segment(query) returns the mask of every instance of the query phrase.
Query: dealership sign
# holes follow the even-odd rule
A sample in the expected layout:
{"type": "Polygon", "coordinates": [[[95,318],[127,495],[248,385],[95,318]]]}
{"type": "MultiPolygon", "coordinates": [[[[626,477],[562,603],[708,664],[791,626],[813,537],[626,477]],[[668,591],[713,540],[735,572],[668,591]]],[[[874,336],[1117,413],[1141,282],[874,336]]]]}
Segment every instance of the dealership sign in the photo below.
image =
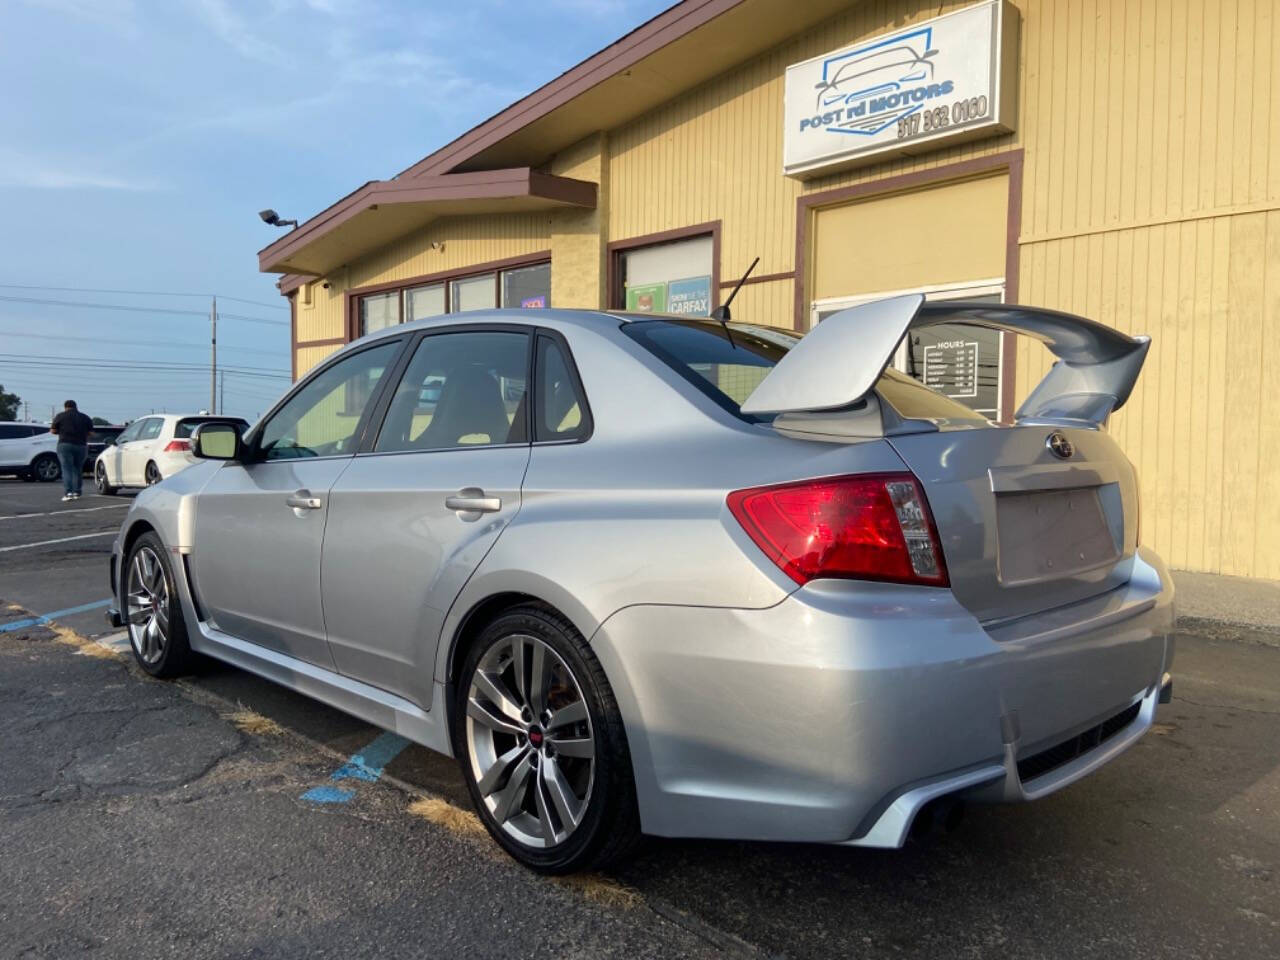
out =
{"type": "Polygon", "coordinates": [[[787,68],[785,84],[784,173],[805,176],[892,155],[920,153],[959,140],[1012,131],[1016,115],[1018,11],[1006,0],[990,0],[888,34],[877,36],[787,68]]]}

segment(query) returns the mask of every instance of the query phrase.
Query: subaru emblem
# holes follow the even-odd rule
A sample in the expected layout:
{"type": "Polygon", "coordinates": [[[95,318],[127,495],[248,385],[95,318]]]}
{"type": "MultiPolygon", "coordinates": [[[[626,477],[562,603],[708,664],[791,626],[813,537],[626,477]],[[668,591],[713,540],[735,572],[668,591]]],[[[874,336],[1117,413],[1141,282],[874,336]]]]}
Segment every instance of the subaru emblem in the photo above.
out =
{"type": "Polygon", "coordinates": [[[1051,452],[1057,457],[1061,459],[1068,459],[1072,457],[1074,453],[1074,447],[1072,443],[1063,433],[1056,431],[1048,435],[1046,441],[1046,445],[1051,452]]]}

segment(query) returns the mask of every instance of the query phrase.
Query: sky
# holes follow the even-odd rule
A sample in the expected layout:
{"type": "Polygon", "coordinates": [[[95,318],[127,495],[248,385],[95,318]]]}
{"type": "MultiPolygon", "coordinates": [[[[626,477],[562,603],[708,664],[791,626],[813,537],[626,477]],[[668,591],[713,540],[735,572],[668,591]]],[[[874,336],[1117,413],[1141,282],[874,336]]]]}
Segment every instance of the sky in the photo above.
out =
{"type": "Polygon", "coordinates": [[[29,419],[44,421],[70,397],[88,414],[119,423],[153,410],[194,411],[210,407],[209,338],[211,295],[219,295],[218,358],[226,372],[223,409],[252,420],[289,387],[289,313],[271,275],[258,274],[256,253],[280,235],[256,216],[264,207],[303,221],[368,180],[395,174],[665,9],[671,0],[171,0],[0,0],[0,341],[0,385],[27,400],[29,419]]]}

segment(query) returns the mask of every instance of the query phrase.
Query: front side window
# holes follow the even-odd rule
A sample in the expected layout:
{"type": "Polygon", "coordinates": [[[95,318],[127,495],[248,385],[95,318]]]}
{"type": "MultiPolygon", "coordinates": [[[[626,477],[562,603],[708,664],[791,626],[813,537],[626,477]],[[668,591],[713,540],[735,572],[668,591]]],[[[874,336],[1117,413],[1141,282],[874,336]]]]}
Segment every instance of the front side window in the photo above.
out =
{"type": "Polygon", "coordinates": [[[257,441],[258,450],[265,460],[291,459],[353,454],[359,422],[386,369],[394,359],[401,346],[400,340],[394,340],[349,356],[327,368],[298,389],[264,426],[257,441]]]}
{"type": "Polygon", "coordinates": [[[526,408],[529,338],[525,333],[492,331],[444,333],[422,339],[394,395],[375,446],[377,452],[421,451],[527,442],[526,408]]]}
{"type": "Polygon", "coordinates": [[[127,443],[137,439],[140,431],[145,421],[138,420],[128,425],[121,433],[117,439],[117,444],[127,443]]]}
{"type": "Polygon", "coordinates": [[[397,291],[367,295],[359,299],[360,319],[360,332],[362,336],[369,333],[397,325],[400,321],[400,297],[397,291]]]}
{"type": "Polygon", "coordinates": [[[585,402],[561,345],[550,337],[540,336],[538,340],[537,361],[535,376],[537,395],[535,418],[535,439],[540,442],[585,439],[590,429],[585,402]]]}

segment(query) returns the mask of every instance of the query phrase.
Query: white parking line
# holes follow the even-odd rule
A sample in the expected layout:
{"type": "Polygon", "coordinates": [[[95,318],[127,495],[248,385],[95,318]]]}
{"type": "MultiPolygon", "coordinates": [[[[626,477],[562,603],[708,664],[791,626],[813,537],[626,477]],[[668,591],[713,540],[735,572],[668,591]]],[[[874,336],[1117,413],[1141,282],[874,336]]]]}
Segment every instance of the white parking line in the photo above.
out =
{"type": "Polygon", "coordinates": [[[127,503],[119,503],[106,506],[91,508],[82,508],[62,510],[55,510],[46,512],[9,515],[0,516],[0,521],[49,516],[117,509],[127,508],[131,505],[127,503]]]}
{"type": "Polygon", "coordinates": [[[113,530],[85,534],[18,545],[0,547],[0,552],[7,552],[85,539],[106,536],[113,536],[119,531],[113,530]]]}

